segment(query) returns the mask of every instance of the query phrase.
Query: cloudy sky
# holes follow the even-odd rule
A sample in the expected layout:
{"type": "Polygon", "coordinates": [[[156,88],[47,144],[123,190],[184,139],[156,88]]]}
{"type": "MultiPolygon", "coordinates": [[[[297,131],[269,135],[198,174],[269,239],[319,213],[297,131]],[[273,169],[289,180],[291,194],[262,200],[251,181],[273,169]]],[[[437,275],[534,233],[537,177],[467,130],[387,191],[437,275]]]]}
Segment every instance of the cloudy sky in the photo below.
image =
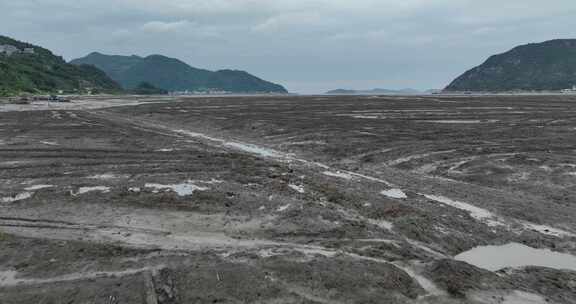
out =
{"type": "Polygon", "coordinates": [[[336,88],[401,88],[410,87],[419,89],[442,88],[463,71],[484,61],[491,54],[503,52],[517,45],[557,38],[576,38],[576,0],[285,0],[0,0],[0,34],[41,45],[70,60],[95,51],[112,54],[138,55],[161,54],[178,58],[196,67],[212,69],[230,68],[246,70],[265,79],[284,84],[291,92],[314,93],[336,88]]]}

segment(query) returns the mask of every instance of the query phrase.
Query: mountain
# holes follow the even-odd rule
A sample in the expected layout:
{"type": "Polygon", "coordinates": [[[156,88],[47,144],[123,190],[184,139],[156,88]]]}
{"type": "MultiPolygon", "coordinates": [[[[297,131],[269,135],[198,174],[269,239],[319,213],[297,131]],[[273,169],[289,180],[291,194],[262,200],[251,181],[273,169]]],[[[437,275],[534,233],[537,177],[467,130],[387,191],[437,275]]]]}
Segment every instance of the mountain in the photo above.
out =
{"type": "Polygon", "coordinates": [[[74,64],[86,64],[93,65],[107,73],[110,77],[118,82],[126,89],[133,89],[144,81],[156,87],[169,91],[223,91],[237,93],[287,93],[286,89],[279,85],[263,80],[243,71],[230,70],[212,71],[192,67],[180,60],[159,55],[152,55],[147,57],[107,55],[95,52],[85,57],[70,61],[74,64]]]}
{"type": "Polygon", "coordinates": [[[537,90],[559,90],[571,88],[576,84],[576,39],[561,39],[519,46],[505,53],[493,56],[481,65],[466,72],[451,83],[445,90],[450,91],[490,91],[537,90]]]}
{"type": "Polygon", "coordinates": [[[335,89],[337,90],[332,90],[325,93],[325,94],[330,95],[354,95],[358,93],[360,91],[345,89],[335,89]]]}
{"type": "Polygon", "coordinates": [[[331,95],[413,95],[422,94],[422,92],[414,89],[408,89],[394,90],[377,88],[370,90],[358,90],[338,89],[329,91],[324,94],[331,95]]]}
{"type": "Polygon", "coordinates": [[[84,93],[89,91],[94,92],[112,93],[122,91],[121,87],[100,70],[92,66],[83,65],[77,66],[66,63],[61,57],[55,55],[50,51],[44,48],[0,35],[0,95],[9,95],[23,93],[54,93],[60,91],[71,93],[84,93]]]}

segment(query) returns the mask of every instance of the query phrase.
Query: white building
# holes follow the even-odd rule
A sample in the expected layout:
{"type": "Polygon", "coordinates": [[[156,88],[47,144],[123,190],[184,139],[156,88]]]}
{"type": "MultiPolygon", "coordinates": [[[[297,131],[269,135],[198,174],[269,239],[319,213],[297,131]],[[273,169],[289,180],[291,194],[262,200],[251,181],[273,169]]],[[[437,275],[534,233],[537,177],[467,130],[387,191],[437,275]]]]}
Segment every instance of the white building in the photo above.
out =
{"type": "Polygon", "coordinates": [[[0,53],[5,54],[9,56],[15,53],[21,52],[20,51],[17,47],[10,45],[0,45],[0,53]]]}

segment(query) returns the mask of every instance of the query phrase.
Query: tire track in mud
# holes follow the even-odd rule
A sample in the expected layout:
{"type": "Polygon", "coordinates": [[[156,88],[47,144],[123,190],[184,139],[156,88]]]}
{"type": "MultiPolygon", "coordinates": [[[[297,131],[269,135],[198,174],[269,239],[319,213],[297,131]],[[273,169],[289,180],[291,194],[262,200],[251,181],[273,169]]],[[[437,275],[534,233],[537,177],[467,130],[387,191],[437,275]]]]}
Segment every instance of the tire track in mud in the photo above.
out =
{"type": "MultiPolygon", "coordinates": [[[[228,253],[232,251],[266,252],[275,252],[291,251],[300,252],[308,256],[320,255],[329,258],[339,255],[352,259],[389,264],[405,272],[431,294],[436,294],[438,290],[432,282],[420,275],[407,265],[401,265],[381,259],[367,257],[339,250],[330,249],[320,246],[261,240],[241,240],[231,239],[222,234],[197,235],[185,234],[180,235],[165,231],[152,229],[96,224],[78,223],[69,221],[47,220],[32,218],[2,216],[0,220],[0,226],[5,232],[20,236],[60,240],[80,240],[96,243],[108,243],[123,247],[139,249],[159,249],[176,252],[194,252],[199,250],[208,249],[228,253]]],[[[4,273],[6,278],[2,280],[0,271],[0,286],[8,287],[18,285],[34,285],[68,281],[91,279],[102,277],[106,274],[114,274],[100,272],[68,275],[44,280],[31,279],[25,280],[15,280],[15,273],[4,273]]],[[[133,274],[123,271],[118,274],[133,274]]]]}
{"type": "Polygon", "coordinates": [[[27,228],[50,229],[58,229],[81,230],[90,231],[104,229],[115,229],[122,230],[126,232],[135,232],[148,233],[160,235],[168,235],[169,232],[150,229],[135,228],[122,226],[115,226],[92,224],[78,223],[61,221],[36,219],[17,217],[0,217],[0,227],[18,227],[27,228]]]}
{"type": "MultiPolygon", "coordinates": [[[[72,222],[31,219],[20,217],[8,218],[0,218],[0,228],[5,223],[5,228],[14,229],[22,228],[24,233],[28,231],[46,239],[57,238],[72,240],[76,239],[76,235],[69,231],[77,231],[81,234],[87,231],[90,235],[87,241],[96,243],[101,242],[135,248],[157,248],[158,244],[168,252],[190,252],[205,248],[216,249],[216,253],[221,248],[225,254],[235,250],[239,252],[252,252],[252,250],[282,249],[298,251],[310,255],[322,255],[328,257],[341,255],[354,259],[379,262],[391,264],[405,272],[427,291],[428,296],[439,295],[443,293],[429,280],[421,275],[417,267],[408,263],[392,263],[388,261],[321,247],[287,243],[261,243],[243,247],[235,243],[228,243],[228,239],[225,234],[198,235],[190,234],[176,235],[162,230],[146,229],[109,225],[87,224],[80,224],[72,222]],[[197,246],[199,242],[202,246],[197,246]]],[[[291,161],[316,169],[333,171],[337,174],[346,175],[353,179],[378,183],[389,187],[394,185],[381,178],[372,177],[375,173],[362,174],[350,171],[340,170],[323,164],[300,159],[293,155],[237,141],[228,141],[203,134],[184,130],[174,129],[169,126],[127,117],[109,117],[113,115],[100,110],[102,116],[96,115],[103,121],[115,122],[115,126],[131,128],[150,134],[161,136],[167,136],[179,140],[183,139],[198,144],[202,147],[211,147],[215,150],[240,152],[282,162],[291,161]],[[268,154],[259,153],[264,151],[268,154]]],[[[130,275],[130,271],[149,273],[149,268],[129,269],[120,272],[98,272],[78,274],[78,273],[47,279],[57,282],[70,277],[72,281],[89,279],[93,276],[115,275],[119,276],[130,275]]],[[[310,294],[306,294],[306,290],[295,290],[294,293],[302,292],[301,296],[315,302],[335,303],[321,298],[309,298],[310,294]]],[[[28,280],[29,284],[43,284],[51,282],[28,280]]],[[[360,221],[369,221],[369,217],[361,217],[360,221]]],[[[442,255],[438,256],[430,255],[442,259],[442,255]]],[[[3,275],[0,271],[0,283],[3,275]]],[[[359,215],[352,212],[351,216],[359,215]]],[[[86,112],[89,116],[93,114],[86,112]]]]}
{"type": "MultiPolygon", "coordinates": [[[[300,163],[308,167],[326,170],[323,174],[327,176],[331,171],[338,172],[332,175],[338,176],[339,175],[362,179],[382,184],[393,189],[399,187],[392,183],[380,178],[365,175],[355,172],[333,168],[323,163],[310,161],[297,157],[294,155],[256,145],[234,140],[227,140],[210,136],[200,133],[179,129],[175,129],[157,122],[153,122],[145,119],[138,119],[137,121],[130,117],[115,113],[103,112],[99,112],[95,114],[102,119],[109,119],[113,118],[114,121],[122,121],[132,126],[138,126],[139,129],[146,132],[148,130],[153,133],[165,134],[169,134],[173,137],[179,138],[184,137],[192,138],[197,142],[199,138],[203,144],[217,148],[231,150],[235,152],[241,152],[276,161],[287,162],[295,162],[300,163]],[[155,130],[160,129],[160,131],[155,130]]],[[[447,257],[446,255],[435,250],[418,241],[410,239],[402,235],[399,235],[410,244],[436,257],[447,257]]],[[[387,223],[380,224],[375,221],[358,214],[353,210],[342,210],[346,213],[355,215],[354,218],[358,218],[370,224],[382,227],[392,231],[392,225],[387,223]]]]}
{"type": "MultiPolygon", "coordinates": [[[[0,227],[4,227],[7,232],[20,235],[37,237],[41,236],[46,239],[56,239],[73,240],[75,236],[66,232],[70,230],[75,230],[94,235],[83,235],[83,240],[98,243],[112,243],[123,247],[143,249],[160,249],[177,252],[196,251],[203,249],[218,250],[257,250],[255,251],[286,250],[300,252],[310,256],[319,255],[327,257],[332,257],[339,255],[353,259],[387,264],[407,273],[411,277],[430,295],[437,295],[441,292],[431,281],[419,274],[408,265],[402,265],[381,259],[367,257],[338,250],[333,250],[318,246],[256,240],[232,240],[222,236],[221,238],[210,236],[210,241],[202,240],[203,236],[197,237],[188,235],[184,236],[176,236],[168,232],[148,229],[140,229],[128,227],[109,226],[49,220],[33,219],[18,217],[1,217],[0,222],[0,227]],[[118,235],[129,235],[125,238],[118,237],[118,235]],[[27,230],[35,231],[29,236],[27,230]],[[133,238],[133,234],[137,234],[137,238],[133,238]]],[[[18,279],[16,271],[0,271],[0,287],[10,287],[26,285],[38,285],[74,281],[91,280],[100,278],[128,276],[162,268],[156,267],[147,267],[139,269],[131,269],[119,271],[75,273],[47,279],[18,279]]],[[[321,299],[299,289],[293,291],[294,286],[286,286],[287,290],[294,292],[308,299],[321,299]]]]}
{"type": "MultiPolygon", "coordinates": [[[[269,148],[234,140],[228,140],[182,129],[175,129],[158,122],[142,119],[136,120],[117,113],[112,114],[108,112],[104,113],[100,112],[97,116],[102,116],[103,120],[112,118],[124,121],[132,125],[137,125],[143,130],[153,129],[149,132],[159,132],[154,130],[160,129],[162,134],[171,134],[176,137],[185,136],[202,141],[205,145],[242,152],[260,157],[283,162],[295,162],[303,164],[310,167],[326,170],[323,174],[346,179],[357,178],[383,184],[387,187],[403,190],[400,187],[384,179],[346,170],[337,169],[322,163],[299,158],[293,154],[287,153],[269,148]]],[[[474,213],[470,210],[478,211],[479,209],[483,213],[490,214],[490,217],[484,218],[476,218],[481,223],[492,226],[496,223],[501,226],[506,227],[512,232],[519,230],[513,229],[507,222],[508,220],[514,223],[519,224],[525,229],[535,231],[544,235],[548,235],[558,237],[574,237],[576,234],[571,232],[545,225],[536,224],[523,220],[512,218],[506,218],[487,210],[468,203],[458,201],[447,197],[423,193],[418,194],[424,197],[439,197],[443,199],[432,199],[438,203],[446,205],[470,213],[474,219],[474,213]]],[[[427,248],[429,252],[434,250],[427,248]]]]}
{"type": "Polygon", "coordinates": [[[120,278],[133,275],[144,274],[153,271],[159,271],[167,267],[163,265],[151,267],[151,266],[135,269],[128,269],[120,271],[110,271],[88,272],[73,273],[61,276],[44,279],[18,278],[18,272],[14,271],[0,271],[0,288],[5,287],[10,287],[51,284],[57,283],[93,280],[105,278],[120,278]]]}
{"type": "Polygon", "coordinates": [[[84,238],[99,243],[113,243],[123,247],[143,249],[160,249],[170,251],[195,251],[208,248],[213,249],[253,249],[257,250],[270,249],[290,249],[305,253],[332,256],[340,252],[319,246],[307,245],[292,243],[261,240],[246,240],[230,238],[223,233],[205,232],[199,231],[197,235],[189,234],[177,234],[166,230],[148,229],[132,227],[96,224],[90,224],[17,217],[1,217],[0,222],[0,227],[4,227],[6,232],[24,236],[39,235],[46,239],[74,240],[76,236],[67,232],[72,231],[80,231],[84,238]]]}
{"type": "Polygon", "coordinates": [[[183,235],[175,234],[169,231],[120,226],[51,221],[46,221],[38,219],[18,218],[5,218],[0,220],[0,225],[6,232],[25,236],[40,235],[48,239],[74,239],[79,234],[69,233],[69,231],[77,231],[84,240],[105,243],[117,243],[126,247],[172,250],[197,250],[203,248],[224,248],[270,246],[282,245],[281,243],[262,241],[238,240],[227,237],[222,233],[199,232],[197,236],[188,234],[183,235]]]}
{"type": "MultiPolygon", "coordinates": [[[[78,234],[68,232],[72,230],[79,231],[79,236],[84,240],[97,243],[108,243],[137,248],[157,248],[176,251],[195,251],[207,248],[219,250],[240,249],[244,250],[274,248],[284,248],[309,254],[319,254],[330,257],[339,254],[358,260],[375,261],[392,265],[406,273],[431,296],[441,294],[440,290],[428,279],[420,275],[408,265],[393,264],[388,261],[377,259],[340,251],[331,250],[317,246],[307,246],[298,244],[274,242],[262,240],[240,240],[228,238],[223,232],[218,234],[198,232],[199,233],[174,234],[167,231],[153,230],[145,230],[127,227],[100,225],[80,224],[69,222],[46,221],[22,218],[3,218],[0,223],[8,232],[19,229],[21,234],[59,239],[76,239],[78,234]]],[[[310,168],[320,169],[320,173],[333,171],[341,175],[382,184],[388,187],[395,187],[392,183],[382,179],[350,171],[340,170],[321,163],[308,161],[289,154],[251,144],[211,137],[207,135],[179,129],[173,129],[168,126],[153,122],[124,117],[107,113],[95,115],[102,120],[111,120],[117,125],[126,125],[130,128],[136,128],[140,131],[163,136],[169,136],[176,139],[189,138],[198,143],[221,150],[238,151],[276,161],[300,163],[310,168]]],[[[421,248],[428,252],[436,252],[424,245],[408,240],[411,245],[421,248]]],[[[360,219],[370,222],[368,218],[363,217],[360,219]]],[[[444,257],[441,253],[435,257],[444,257]]]]}

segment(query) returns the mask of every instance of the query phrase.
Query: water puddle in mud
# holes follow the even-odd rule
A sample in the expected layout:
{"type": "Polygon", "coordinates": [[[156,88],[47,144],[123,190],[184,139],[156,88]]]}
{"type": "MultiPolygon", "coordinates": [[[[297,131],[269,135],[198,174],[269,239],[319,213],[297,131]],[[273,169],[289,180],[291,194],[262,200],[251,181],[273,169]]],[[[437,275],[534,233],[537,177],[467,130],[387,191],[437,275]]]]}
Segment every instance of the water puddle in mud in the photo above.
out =
{"type": "Polygon", "coordinates": [[[35,191],[50,188],[55,187],[52,185],[36,185],[32,186],[25,188],[26,191],[35,191]]]}
{"type": "Polygon", "coordinates": [[[24,192],[14,195],[16,196],[0,197],[0,203],[12,203],[27,199],[31,198],[33,195],[33,193],[31,192],[24,192]]]}
{"type": "Polygon", "coordinates": [[[0,271],[0,286],[9,285],[15,285],[20,281],[16,279],[17,272],[15,271],[0,271]]]}
{"type": "Polygon", "coordinates": [[[263,157],[280,158],[284,158],[289,156],[278,151],[272,149],[266,148],[256,145],[237,142],[228,142],[222,139],[211,137],[201,133],[192,132],[184,130],[175,130],[175,132],[189,136],[194,137],[201,138],[207,140],[213,141],[225,146],[229,147],[249,153],[256,154],[263,157]]]}
{"type": "Polygon", "coordinates": [[[386,190],[381,192],[381,194],[390,198],[401,199],[406,199],[407,197],[407,195],[400,189],[389,189],[391,190],[386,190]]]}
{"type": "Polygon", "coordinates": [[[299,193],[304,194],[305,192],[305,188],[302,186],[300,185],[291,184],[287,185],[293,190],[299,193]]]}
{"type": "Polygon", "coordinates": [[[74,197],[75,196],[83,194],[90,192],[96,192],[94,191],[106,193],[110,192],[110,187],[104,186],[92,186],[90,187],[80,187],[76,193],[73,193],[74,197]]]}
{"type": "Polygon", "coordinates": [[[152,188],[157,190],[155,191],[162,190],[171,190],[177,193],[178,196],[186,196],[191,195],[196,191],[205,191],[210,189],[206,187],[201,187],[190,183],[186,183],[169,185],[157,184],[149,183],[144,186],[147,188],[152,188]]]}
{"type": "Polygon", "coordinates": [[[256,154],[265,157],[278,158],[282,158],[286,156],[284,154],[274,150],[261,147],[255,145],[233,142],[229,142],[224,144],[227,146],[232,147],[241,150],[245,152],[256,154]]]}
{"type": "Polygon", "coordinates": [[[556,252],[546,249],[537,249],[516,243],[512,243],[500,246],[485,246],[477,247],[469,251],[460,254],[455,257],[456,260],[463,261],[481,268],[494,271],[509,267],[538,266],[559,269],[567,269],[576,271],[576,256],[556,252]]]}
{"type": "Polygon", "coordinates": [[[484,209],[477,207],[473,205],[458,201],[453,200],[442,196],[430,195],[423,195],[427,198],[453,207],[459,209],[469,212],[471,216],[479,220],[491,218],[495,216],[490,212],[484,209]]]}

